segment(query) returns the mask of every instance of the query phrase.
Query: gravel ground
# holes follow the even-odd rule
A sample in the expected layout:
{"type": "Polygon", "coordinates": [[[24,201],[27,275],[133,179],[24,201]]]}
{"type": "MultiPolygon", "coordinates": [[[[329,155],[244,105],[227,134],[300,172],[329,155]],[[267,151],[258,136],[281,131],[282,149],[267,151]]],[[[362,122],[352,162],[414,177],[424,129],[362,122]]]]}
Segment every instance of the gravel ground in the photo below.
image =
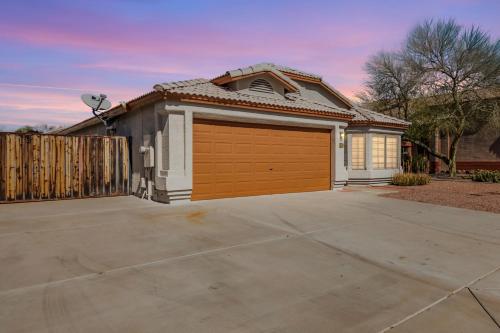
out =
{"type": "Polygon", "coordinates": [[[404,187],[398,186],[383,186],[384,189],[396,190],[399,192],[382,194],[382,196],[401,199],[455,207],[492,212],[500,214],[500,184],[474,182],[466,180],[461,181],[439,180],[433,180],[430,184],[421,186],[404,187]]]}

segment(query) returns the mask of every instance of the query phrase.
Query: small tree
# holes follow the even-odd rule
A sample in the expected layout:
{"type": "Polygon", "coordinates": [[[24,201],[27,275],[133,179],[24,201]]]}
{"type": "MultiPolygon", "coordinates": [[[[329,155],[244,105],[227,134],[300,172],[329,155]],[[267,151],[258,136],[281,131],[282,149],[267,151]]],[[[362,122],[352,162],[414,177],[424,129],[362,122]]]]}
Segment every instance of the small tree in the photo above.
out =
{"type": "Polygon", "coordinates": [[[397,110],[397,116],[408,121],[410,113],[410,103],[418,96],[418,92],[420,85],[421,76],[419,72],[413,71],[411,67],[406,64],[406,59],[401,53],[379,52],[368,61],[365,65],[365,71],[368,73],[369,77],[365,84],[366,88],[365,92],[359,95],[358,98],[375,106],[378,110],[385,111],[397,110]]]}
{"type": "Polygon", "coordinates": [[[60,126],[51,125],[45,124],[40,124],[34,126],[26,125],[19,128],[14,132],[19,133],[47,133],[55,130],[61,128],[60,126]]]}
{"type": "Polygon", "coordinates": [[[34,127],[29,125],[25,125],[15,130],[16,133],[42,133],[34,127]]]}

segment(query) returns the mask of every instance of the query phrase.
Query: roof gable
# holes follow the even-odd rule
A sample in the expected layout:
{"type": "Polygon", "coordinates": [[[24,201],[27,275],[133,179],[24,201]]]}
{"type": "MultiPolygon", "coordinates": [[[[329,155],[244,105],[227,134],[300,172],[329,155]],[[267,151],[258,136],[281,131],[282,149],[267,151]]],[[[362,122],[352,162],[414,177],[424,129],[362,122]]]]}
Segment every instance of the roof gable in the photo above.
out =
{"type": "Polygon", "coordinates": [[[292,92],[296,92],[301,88],[298,84],[285,75],[279,71],[272,67],[267,64],[259,64],[247,67],[239,69],[228,71],[224,74],[211,80],[211,82],[217,85],[224,85],[236,81],[249,78],[260,75],[265,74],[269,75],[282,84],[287,91],[292,92]]]}
{"type": "Polygon", "coordinates": [[[350,100],[323,80],[321,76],[284,66],[278,65],[271,63],[262,63],[234,70],[228,71],[224,74],[211,80],[214,84],[221,85],[244,78],[264,73],[268,73],[273,76],[278,80],[291,92],[299,92],[304,89],[297,81],[307,82],[307,83],[316,85],[332,96],[336,100],[340,102],[336,105],[342,107],[350,109],[353,106],[350,100]]]}

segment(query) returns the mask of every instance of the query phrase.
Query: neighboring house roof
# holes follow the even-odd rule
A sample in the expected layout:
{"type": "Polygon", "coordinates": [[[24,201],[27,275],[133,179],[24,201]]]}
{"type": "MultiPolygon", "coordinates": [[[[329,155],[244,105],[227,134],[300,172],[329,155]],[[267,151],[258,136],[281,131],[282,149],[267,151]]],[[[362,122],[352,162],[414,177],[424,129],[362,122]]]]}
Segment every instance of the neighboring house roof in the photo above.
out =
{"type": "MultiPolygon", "coordinates": [[[[354,122],[358,125],[363,126],[377,125],[390,127],[405,128],[410,124],[404,121],[355,106],[344,96],[322,81],[320,76],[304,72],[294,69],[269,63],[263,63],[239,69],[230,71],[212,80],[202,79],[195,79],[182,81],[161,83],[154,86],[154,90],[115,107],[103,113],[104,117],[108,119],[116,117],[140,106],[155,102],[164,98],[171,98],[190,103],[209,104],[254,109],[266,111],[291,113],[306,115],[314,115],[320,117],[341,119],[345,121],[354,122]],[[255,93],[247,90],[235,91],[223,85],[234,80],[257,74],[268,73],[284,84],[289,92],[284,95],[255,93]],[[349,107],[343,108],[306,98],[302,93],[303,89],[295,80],[300,80],[319,84],[343,101],[349,107]]],[[[62,134],[70,133],[86,127],[98,124],[99,120],[93,117],[58,132],[62,134]]]]}

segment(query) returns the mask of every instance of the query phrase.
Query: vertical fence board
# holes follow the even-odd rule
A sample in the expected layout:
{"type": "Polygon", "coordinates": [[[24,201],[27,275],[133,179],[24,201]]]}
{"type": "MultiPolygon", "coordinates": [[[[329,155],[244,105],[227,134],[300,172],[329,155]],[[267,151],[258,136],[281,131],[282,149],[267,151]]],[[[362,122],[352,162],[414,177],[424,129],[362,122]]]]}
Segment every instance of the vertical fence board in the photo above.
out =
{"type": "Polygon", "coordinates": [[[102,164],[103,153],[102,148],[103,150],[103,142],[102,137],[101,137],[96,140],[96,161],[95,159],[96,165],[96,191],[98,195],[103,193],[103,162],[102,164]]]}
{"type": "Polygon", "coordinates": [[[72,170],[71,169],[72,174],[71,185],[72,196],[76,198],[80,196],[79,184],[80,184],[79,177],[80,179],[79,156],[79,137],[70,137],[72,144],[71,156],[72,162],[71,166],[72,170]]]}
{"type": "Polygon", "coordinates": [[[40,199],[40,152],[41,146],[40,139],[40,135],[32,135],[32,169],[33,174],[32,193],[32,200],[36,200],[40,199]]]}
{"type": "Polygon", "coordinates": [[[57,167],[57,153],[55,136],[49,136],[49,148],[48,153],[47,166],[49,170],[49,198],[53,199],[57,198],[56,195],[57,177],[56,173],[57,167]]]}
{"type": "Polygon", "coordinates": [[[22,144],[22,136],[15,136],[15,161],[16,169],[15,167],[16,177],[16,200],[23,200],[23,167],[22,144]]]}
{"type": "Polygon", "coordinates": [[[118,160],[117,177],[117,188],[118,192],[122,192],[123,190],[123,163],[121,163],[121,162],[123,158],[123,153],[122,142],[121,140],[117,140],[117,156],[118,160]]]}
{"type": "Polygon", "coordinates": [[[103,160],[103,166],[104,170],[103,171],[104,193],[110,193],[110,144],[110,139],[107,137],[103,139],[104,141],[104,145],[103,149],[104,153],[103,160]]]}
{"type": "Polygon", "coordinates": [[[56,199],[129,194],[129,150],[127,138],[119,137],[63,136],[59,135],[0,133],[0,202],[56,199]]]}
{"type": "Polygon", "coordinates": [[[65,193],[65,197],[72,197],[72,157],[73,141],[71,137],[64,137],[64,144],[65,150],[64,148],[65,156],[65,172],[64,170],[65,176],[65,187],[64,189],[65,193]]]}
{"type": "Polygon", "coordinates": [[[8,188],[7,193],[7,200],[15,200],[16,190],[16,175],[15,152],[15,135],[7,135],[7,146],[8,144],[7,153],[7,161],[6,165],[8,165],[8,176],[9,178],[7,184],[8,188]]]}
{"type": "Polygon", "coordinates": [[[116,183],[116,165],[117,161],[116,154],[116,139],[111,137],[110,146],[111,161],[110,166],[110,183],[111,181],[110,189],[111,193],[115,194],[117,192],[116,183]]]}
{"type": "Polygon", "coordinates": [[[129,147],[127,138],[122,138],[124,149],[123,157],[122,162],[124,166],[124,179],[123,192],[128,194],[129,192],[129,168],[130,164],[129,155],[129,147]]]}
{"type": "Polygon", "coordinates": [[[33,156],[34,152],[33,141],[33,136],[29,135],[31,136],[27,136],[27,141],[25,154],[25,162],[27,174],[27,180],[25,196],[25,200],[33,200],[33,195],[34,171],[33,156]]]}
{"type": "Polygon", "coordinates": [[[7,178],[5,172],[6,167],[5,162],[6,164],[6,160],[5,156],[4,158],[6,145],[5,141],[5,137],[4,135],[0,135],[0,201],[5,201],[6,199],[6,190],[5,181],[7,178]]]}

